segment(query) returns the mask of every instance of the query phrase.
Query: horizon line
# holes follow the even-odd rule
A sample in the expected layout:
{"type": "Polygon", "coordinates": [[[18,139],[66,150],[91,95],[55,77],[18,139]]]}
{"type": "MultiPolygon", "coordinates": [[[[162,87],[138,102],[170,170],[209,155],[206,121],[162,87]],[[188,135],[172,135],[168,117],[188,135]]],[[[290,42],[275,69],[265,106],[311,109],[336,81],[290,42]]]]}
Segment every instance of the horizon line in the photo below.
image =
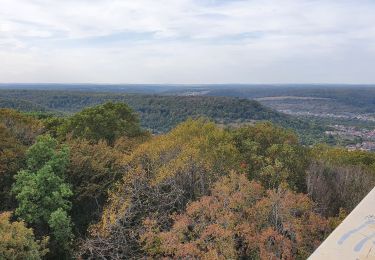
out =
{"type": "Polygon", "coordinates": [[[151,86],[204,86],[237,85],[267,85],[271,86],[284,85],[349,85],[347,86],[354,85],[364,85],[371,86],[371,85],[375,86],[375,83],[230,83],[232,82],[226,83],[107,83],[79,82],[70,83],[54,82],[0,82],[0,85],[73,85],[71,86],[78,85],[103,85],[122,86],[137,85],[142,86],[146,85],[151,86]]]}

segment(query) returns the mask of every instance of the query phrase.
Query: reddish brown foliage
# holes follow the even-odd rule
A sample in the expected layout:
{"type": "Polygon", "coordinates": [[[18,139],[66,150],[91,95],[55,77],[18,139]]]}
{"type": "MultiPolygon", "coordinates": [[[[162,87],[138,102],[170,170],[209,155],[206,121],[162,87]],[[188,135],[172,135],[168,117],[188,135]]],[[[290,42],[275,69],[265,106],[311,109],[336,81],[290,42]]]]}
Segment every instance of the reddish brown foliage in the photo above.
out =
{"type": "Polygon", "coordinates": [[[264,190],[262,186],[255,182],[251,182],[243,175],[233,173],[223,178],[213,187],[211,196],[204,196],[199,200],[188,205],[185,213],[174,216],[174,223],[170,231],[161,231],[153,219],[147,219],[144,223],[146,231],[141,237],[146,252],[153,257],[182,258],[222,259],[252,258],[271,259],[287,259],[306,258],[319,244],[330,231],[329,221],[321,217],[313,212],[313,204],[306,195],[294,193],[288,190],[281,189],[269,191],[264,190]]]}

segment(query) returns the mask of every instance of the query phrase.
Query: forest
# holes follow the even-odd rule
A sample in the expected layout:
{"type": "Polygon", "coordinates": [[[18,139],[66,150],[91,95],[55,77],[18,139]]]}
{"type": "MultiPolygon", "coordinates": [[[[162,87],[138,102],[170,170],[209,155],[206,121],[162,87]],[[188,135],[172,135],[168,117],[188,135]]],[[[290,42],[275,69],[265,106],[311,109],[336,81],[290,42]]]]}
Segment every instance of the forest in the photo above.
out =
{"type": "Polygon", "coordinates": [[[219,124],[236,126],[259,121],[269,121],[286,128],[295,130],[301,142],[305,144],[311,144],[324,141],[324,137],[323,133],[328,127],[324,124],[320,124],[310,120],[302,120],[276,111],[264,106],[257,101],[245,99],[229,97],[192,96],[159,95],[122,93],[110,92],[96,92],[91,89],[89,92],[76,91],[42,90],[14,90],[0,89],[0,108],[12,108],[20,111],[38,114],[43,117],[50,115],[63,117],[79,111],[87,107],[98,105],[107,102],[123,102],[129,105],[139,115],[141,127],[148,130],[154,134],[165,133],[190,118],[206,117],[219,124]]]}
{"type": "Polygon", "coordinates": [[[344,106],[349,107],[351,112],[373,113],[375,110],[375,105],[373,97],[375,93],[374,85],[346,84],[296,84],[274,85],[268,85],[266,84],[261,86],[257,85],[252,86],[252,85],[237,86],[233,87],[231,85],[227,86],[222,86],[221,88],[213,87],[208,87],[204,89],[208,91],[207,95],[216,96],[220,96],[250,98],[275,97],[280,96],[294,96],[326,99],[335,104],[337,110],[331,112],[335,113],[340,112],[340,106],[344,106]]]}
{"type": "MultiPolygon", "coordinates": [[[[264,120],[253,124],[240,124],[235,127],[224,126],[210,117],[186,117],[162,133],[156,134],[143,127],[138,113],[122,100],[106,100],[93,104],[90,96],[77,96],[75,111],[62,116],[47,109],[33,113],[7,108],[0,109],[0,238],[0,257],[7,259],[306,259],[372,188],[375,184],[375,154],[362,151],[349,152],[344,149],[321,144],[310,146],[303,145],[294,130],[264,120]],[[79,109],[83,102],[91,102],[91,106],[79,109]]],[[[58,104],[69,106],[74,98],[59,98],[57,103],[52,103],[53,98],[34,94],[33,99],[40,98],[39,106],[58,104]]],[[[31,101],[24,98],[20,105],[29,106],[31,101]]],[[[142,102],[155,102],[155,99],[146,99],[142,102]]],[[[31,92],[23,92],[25,98],[31,92]]]]}

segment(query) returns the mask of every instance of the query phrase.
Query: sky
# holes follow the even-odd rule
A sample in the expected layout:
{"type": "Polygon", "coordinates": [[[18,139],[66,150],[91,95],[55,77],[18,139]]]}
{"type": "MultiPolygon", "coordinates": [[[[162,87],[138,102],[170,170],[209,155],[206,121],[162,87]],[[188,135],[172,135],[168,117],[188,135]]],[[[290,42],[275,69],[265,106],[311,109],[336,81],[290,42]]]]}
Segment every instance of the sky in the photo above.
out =
{"type": "Polygon", "coordinates": [[[36,83],[161,83],[198,84],[233,83],[375,83],[375,0],[182,0],[0,0],[0,82],[36,83]]]}

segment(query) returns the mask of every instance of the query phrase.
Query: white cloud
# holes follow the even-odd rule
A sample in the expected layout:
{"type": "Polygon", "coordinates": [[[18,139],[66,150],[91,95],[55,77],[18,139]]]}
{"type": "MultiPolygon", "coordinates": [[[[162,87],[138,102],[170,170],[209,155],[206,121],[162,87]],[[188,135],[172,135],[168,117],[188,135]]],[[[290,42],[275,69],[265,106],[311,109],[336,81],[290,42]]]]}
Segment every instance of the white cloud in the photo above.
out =
{"type": "Polygon", "coordinates": [[[95,82],[132,83],[221,83],[228,82],[255,83],[320,82],[375,83],[375,75],[372,71],[375,65],[375,3],[370,0],[225,0],[65,0],[0,0],[0,82],[95,82]]]}

